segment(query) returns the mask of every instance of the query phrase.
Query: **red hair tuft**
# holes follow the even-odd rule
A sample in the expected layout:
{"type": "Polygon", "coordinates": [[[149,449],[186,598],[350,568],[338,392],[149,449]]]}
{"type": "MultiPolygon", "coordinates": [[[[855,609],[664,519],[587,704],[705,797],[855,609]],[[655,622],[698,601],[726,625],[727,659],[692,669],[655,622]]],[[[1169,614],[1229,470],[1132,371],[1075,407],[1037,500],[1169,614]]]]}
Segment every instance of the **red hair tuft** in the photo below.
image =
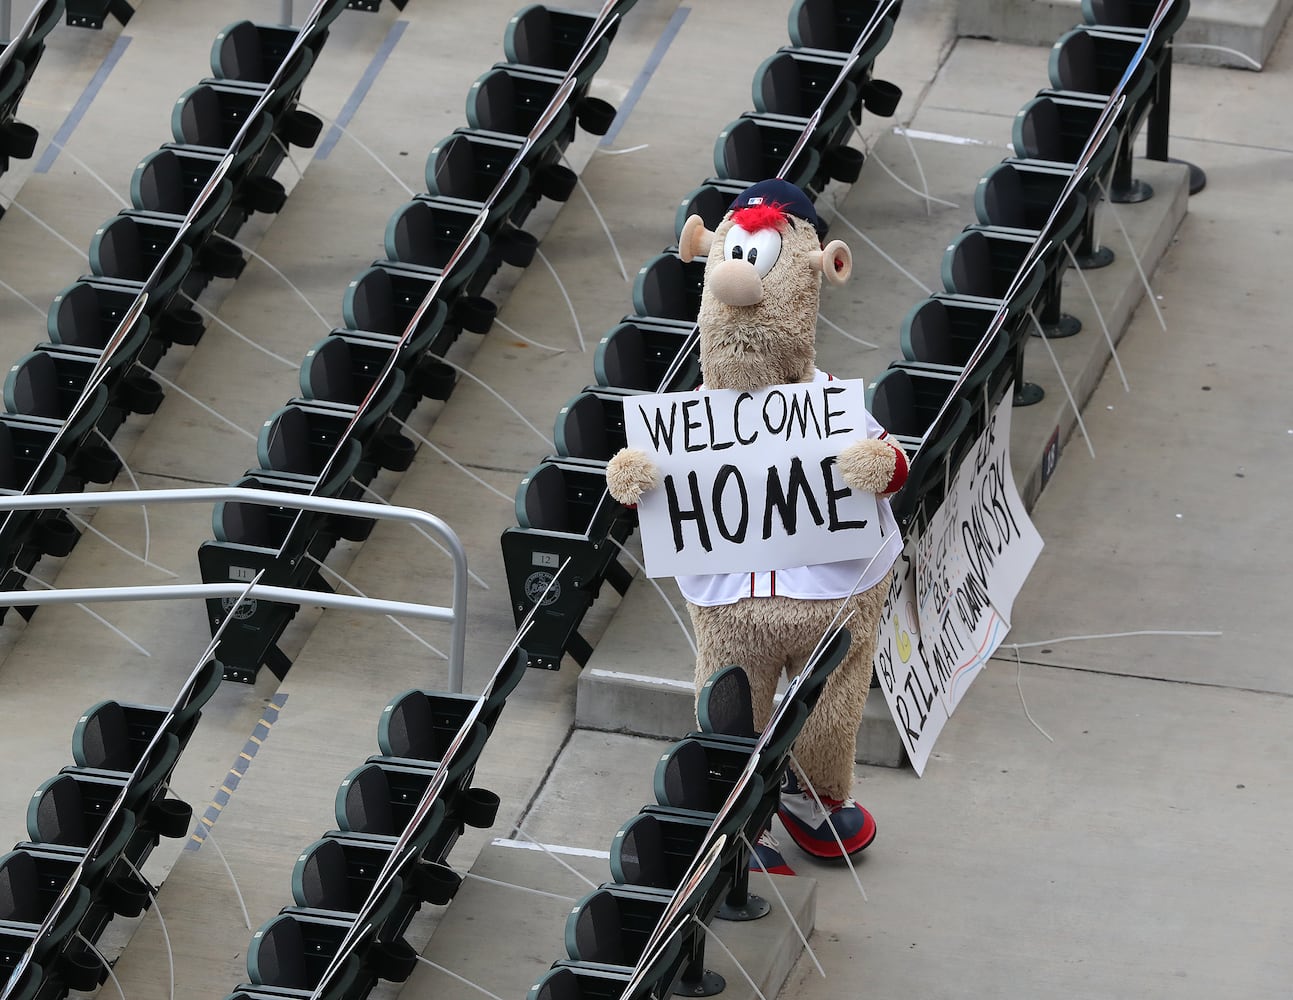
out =
{"type": "Polygon", "coordinates": [[[735,224],[751,233],[767,229],[785,230],[787,218],[784,205],[779,203],[765,203],[743,207],[736,210],[732,217],[735,224]]]}

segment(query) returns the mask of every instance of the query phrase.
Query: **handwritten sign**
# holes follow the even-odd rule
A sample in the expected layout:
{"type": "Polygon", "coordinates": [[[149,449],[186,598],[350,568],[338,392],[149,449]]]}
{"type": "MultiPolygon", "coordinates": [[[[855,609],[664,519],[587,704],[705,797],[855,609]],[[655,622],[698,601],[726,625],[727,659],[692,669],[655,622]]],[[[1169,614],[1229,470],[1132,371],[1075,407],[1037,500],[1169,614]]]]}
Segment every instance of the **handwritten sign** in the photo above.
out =
{"type": "Polygon", "coordinates": [[[660,487],[645,494],[637,507],[648,576],[753,572],[871,557],[883,544],[874,494],[853,492],[836,469],[837,454],[851,442],[869,436],[863,380],[834,380],[766,388],[755,393],[721,390],[634,396],[624,401],[627,444],[648,453],[659,469],[660,487]]]}
{"type": "Polygon", "coordinates": [[[922,774],[933,746],[949,716],[943,697],[944,680],[925,656],[916,605],[914,546],[909,545],[892,569],[890,590],[879,623],[874,668],[909,759],[918,775],[922,774]]]}
{"type": "Polygon", "coordinates": [[[1013,604],[1044,543],[1031,522],[1016,489],[1009,458],[1010,406],[999,406],[993,420],[959,468],[945,498],[914,545],[914,561],[906,552],[896,565],[893,585],[880,628],[875,667],[910,760],[920,775],[938,736],[975,678],[1009,632],[1013,604]]]}

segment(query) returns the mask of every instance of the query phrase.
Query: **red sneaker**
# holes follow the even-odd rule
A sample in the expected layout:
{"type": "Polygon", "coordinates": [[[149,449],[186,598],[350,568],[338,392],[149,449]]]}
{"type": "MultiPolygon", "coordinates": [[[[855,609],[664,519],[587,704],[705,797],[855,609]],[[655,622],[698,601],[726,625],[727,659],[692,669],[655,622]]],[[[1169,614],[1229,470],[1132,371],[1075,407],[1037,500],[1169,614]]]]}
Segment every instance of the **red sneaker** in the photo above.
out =
{"type": "Polygon", "coordinates": [[[821,797],[821,807],[810,792],[802,790],[793,771],[788,768],[782,782],[780,805],[778,815],[794,842],[807,853],[820,858],[836,858],[857,853],[869,846],[876,836],[877,828],[873,816],[850,797],[842,800],[821,797]]]}

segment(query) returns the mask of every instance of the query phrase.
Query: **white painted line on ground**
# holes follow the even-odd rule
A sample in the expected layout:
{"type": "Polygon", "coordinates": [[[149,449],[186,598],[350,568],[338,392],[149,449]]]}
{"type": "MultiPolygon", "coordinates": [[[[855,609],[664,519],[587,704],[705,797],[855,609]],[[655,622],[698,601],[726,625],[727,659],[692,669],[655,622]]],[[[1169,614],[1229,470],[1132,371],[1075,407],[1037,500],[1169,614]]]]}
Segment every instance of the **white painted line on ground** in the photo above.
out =
{"type": "Polygon", "coordinates": [[[626,680],[663,686],[691,690],[694,684],[689,681],[622,672],[605,670],[595,668],[587,672],[595,676],[616,680],[626,680]]]}
{"type": "Polygon", "coordinates": [[[606,851],[551,844],[538,845],[530,842],[504,838],[495,838],[492,842],[492,846],[540,852],[545,851],[552,854],[605,859],[609,859],[610,853],[606,851]]]}
{"type": "Polygon", "coordinates": [[[959,145],[972,145],[995,146],[1000,144],[988,141],[972,138],[895,126],[893,132],[898,135],[904,135],[910,138],[959,145]]]}

